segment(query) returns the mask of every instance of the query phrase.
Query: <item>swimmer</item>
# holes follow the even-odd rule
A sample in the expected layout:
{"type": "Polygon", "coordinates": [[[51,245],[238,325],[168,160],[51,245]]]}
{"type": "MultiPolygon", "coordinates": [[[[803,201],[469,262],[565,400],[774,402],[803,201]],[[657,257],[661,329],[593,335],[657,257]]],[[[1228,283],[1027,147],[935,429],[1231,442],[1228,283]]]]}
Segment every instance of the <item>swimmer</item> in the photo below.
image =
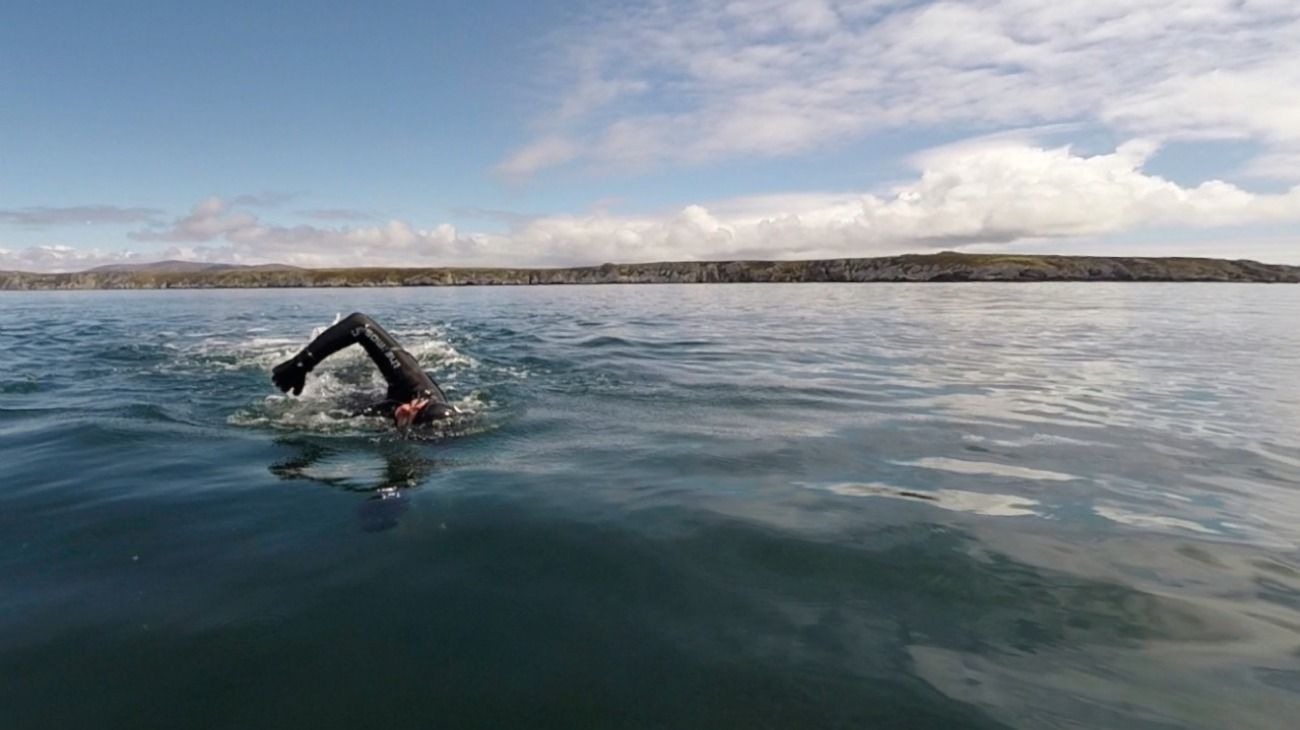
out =
{"type": "Polygon", "coordinates": [[[353,313],[329,328],[292,358],[275,366],[272,372],[272,380],[281,391],[300,396],[308,373],[325,358],[353,344],[360,344],[379,369],[388,384],[386,400],[366,410],[368,414],[382,414],[392,418],[396,427],[402,431],[413,425],[422,425],[449,419],[459,412],[449,404],[444,393],[428,374],[421,369],[413,356],[403,349],[391,335],[364,313],[353,313]]]}

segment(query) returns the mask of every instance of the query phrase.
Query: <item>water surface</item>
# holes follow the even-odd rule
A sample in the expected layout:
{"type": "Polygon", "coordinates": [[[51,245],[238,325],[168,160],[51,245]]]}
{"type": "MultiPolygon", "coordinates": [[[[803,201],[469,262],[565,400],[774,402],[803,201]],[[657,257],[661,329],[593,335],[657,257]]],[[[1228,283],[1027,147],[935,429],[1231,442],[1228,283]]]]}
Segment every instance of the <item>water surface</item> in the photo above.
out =
{"type": "Polygon", "coordinates": [[[283,291],[0,293],[0,727],[534,727],[1285,728],[1300,709],[1300,286],[1099,284],[725,285],[283,291]],[[403,440],[379,421],[350,415],[383,387],[359,352],[330,359],[298,400],[279,396],[267,371],[331,321],[356,309],[372,314],[417,355],[469,416],[450,432],[403,440]]]}

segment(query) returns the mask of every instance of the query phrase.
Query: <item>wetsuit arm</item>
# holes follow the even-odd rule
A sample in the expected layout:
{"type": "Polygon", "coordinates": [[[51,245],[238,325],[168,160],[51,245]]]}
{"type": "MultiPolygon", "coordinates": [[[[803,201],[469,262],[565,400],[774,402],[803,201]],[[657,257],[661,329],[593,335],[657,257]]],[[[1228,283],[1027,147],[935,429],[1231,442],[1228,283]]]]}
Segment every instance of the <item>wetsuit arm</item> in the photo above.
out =
{"type": "Polygon", "coordinates": [[[422,396],[445,402],[446,398],[442,391],[418,365],[413,356],[404,350],[393,337],[369,316],[358,312],[350,315],[327,329],[291,360],[276,367],[274,377],[276,384],[286,391],[293,387],[296,393],[301,391],[300,382],[289,378],[289,388],[281,383],[282,368],[291,376],[300,372],[302,377],[327,357],[353,344],[360,344],[378,368],[388,384],[388,399],[404,402],[418,396],[422,396]]]}

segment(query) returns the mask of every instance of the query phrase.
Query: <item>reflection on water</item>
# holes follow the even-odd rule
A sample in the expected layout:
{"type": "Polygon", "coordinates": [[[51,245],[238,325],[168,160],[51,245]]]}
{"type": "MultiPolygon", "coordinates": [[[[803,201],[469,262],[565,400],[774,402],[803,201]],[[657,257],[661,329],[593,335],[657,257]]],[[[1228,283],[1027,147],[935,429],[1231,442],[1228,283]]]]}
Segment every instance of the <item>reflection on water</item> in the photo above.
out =
{"type": "Polygon", "coordinates": [[[1103,541],[1082,541],[1036,533],[1017,534],[980,529],[973,534],[992,562],[1008,561],[1042,577],[1044,584],[1031,588],[1055,607],[1048,612],[1023,614],[1016,620],[1035,632],[1054,633],[1057,639],[1023,652],[990,646],[976,652],[922,641],[907,647],[917,674],[950,698],[976,705],[1012,727],[1077,727],[1282,728],[1300,709],[1300,622],[1300,603],[1280,601],[1272,586],[1284,584],[1292,596],[1300,587],[1299,564],[1243,545],[1196,543],[1154,535],[1136,535],[1103,541]],[[1276,690],[1287,681],[1294,683],[1286,694],[1276,690]]]}
{"type": "Polygon", "coordinates": [[[1004,464],[939,457],[928,457],[909,462],[905,465],[949,471],[960,474],[979,475],[991,475],[1026,480],[1067,481],[1078,478],[1069,474],[1004,464]]]}
{"type": "Polygon", "coordinates": [[[369,496],[357,506],[358,521],[363,530],[370,532],[383,531],[397,526],[399,518],[409,509],[409,502],[402,490],[415,488],[437,468],[437,463],[422,455],[414,445],[398,441],[383,441],[367,452],[346,451],[310,440],[278,439],[278,443],[296,448],[299,452],[294,457],[269,466],[269,472],[284,480],[307,480],[347,491],[364,493],[369,496]]]}
{"type": "Polygon", "coordinates": [[[1033,508],[1038,503],[1034,500],[1010,495],[981,493],[950,489],[944,489],[927,492],[911,491],[881,484],[856,484],[843,483],[829,485],[824,488],[841,496],[867,496],[922,500],[944,509],[990,516],[1024,516],[1037,514],[1033,508]]]}
{"type": "Polygon", "coordinates": [[[374,447],[365,451],[345,450],[314,441],[283,438],[276,442],[297,449],[298,455],[270,466],[270,472],[285,480],[306,479],[349,491],[370,493],[389,490],[415,487],[436,468],[436,462],[421,454],[415,446],[398,441],[385,441],[369,445],[374,447]]]}

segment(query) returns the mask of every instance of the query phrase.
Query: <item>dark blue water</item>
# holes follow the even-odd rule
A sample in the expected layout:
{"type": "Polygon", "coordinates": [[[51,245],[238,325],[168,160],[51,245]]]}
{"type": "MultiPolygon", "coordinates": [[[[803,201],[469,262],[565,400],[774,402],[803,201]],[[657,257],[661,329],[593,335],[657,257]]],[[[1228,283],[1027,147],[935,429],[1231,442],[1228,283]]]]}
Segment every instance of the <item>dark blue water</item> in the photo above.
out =
{"type": "Polygon", "coordinates": [[[1300,708],[1300,287],[1245,285],[776,285],[0,294],[0,728],[278,727],[827,728],[1289,728],[1300,708]],[[267,370],[342,313],[370,312],[428,366],[468,416],[450,432],[403,440],[379,421],[348,415],[383,387],[358,352],[328,361],[299,400],[279,398],[267,370]]]}

